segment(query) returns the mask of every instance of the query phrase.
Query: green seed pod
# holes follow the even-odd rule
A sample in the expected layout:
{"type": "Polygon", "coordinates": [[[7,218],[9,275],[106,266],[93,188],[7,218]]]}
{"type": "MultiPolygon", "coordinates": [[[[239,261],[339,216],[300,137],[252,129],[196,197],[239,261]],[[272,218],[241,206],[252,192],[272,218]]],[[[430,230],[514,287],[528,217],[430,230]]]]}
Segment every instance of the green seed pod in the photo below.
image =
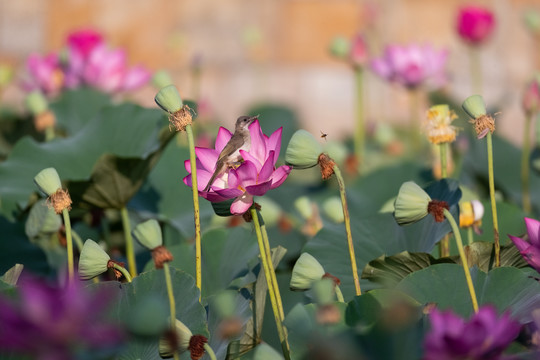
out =
{"type": "Polygon", "coordinates": [[[155,72],[152,78],[152,82],[155,87],[159,89],[161,89],[169,85],[170,85],[174,84],[168,72],[164,70],[160,70],[160,71],[155,72]]]}
{"type": "Polygon", "coordinates": [[[325,144],[324,148],[324,152],[328,154],[335,162],[339,164],[343,164],[346,160],[349,153],[347,148],[346,145],[341,142],[335,141],[329,141],[325,144]]]}
{"type": "Polygon", "coordinates": [[[290,289],[294,291],[304,291],[310,289],[314,281],[320,280],[325,273],[324,269],[321,265],[313,256],[308,253],[302,253],[293,268],[292,273],[290,284],[290,289]]]}
{"type": "Polygon", "coordinates": [[[277,224],[281,216],[282,212],[281,208],[276,202],[272,200],[268,197],[257,197],[257,201],[261,207],[260,211],[262,216],[264,220],[265,225],[269,226],[273,226],[277,224]]]}
{"type": "Polygon", "coordinates": [[[325,200],[322,206],[324,212],[326,216],[336,223],[344,223],[344,218],[343,209],[340,197],[334,196],[325,200]]]}
{"type": "Polygon", "coordinates": [[[322,147],[312,134],[305,130],[301,129],[294,133],[288,145],[285,156],[285,162],[297,169],[306,169],[317,165],[319,156],[322,152],[322,147]]]}
{"type": "Polygon", "coordinates": [[[80,255],[78,267],[79,271],[79,277],[83,280],[88,280],[93,278],[107,271],[110,258],[108,254],[95,242],[93,240],[87,239],[84,244],[80,255]]]}
{"type": "Polygon", "coordinates": [[[161,229],[156,219],[151,219],[139,224],[133,229],[132,233],[135,238],[145,247],[150,250],[152,250],[159,246],[163,244],[162,234],[161,229]]]}
{"type": "Polygon", "coordinates": [[[395,210],[394,204],[395,204],[396,197],[393,197],[385,202],[381,207],[379,210],[379,213],[393,213],[395,210]]]}
{"type": "Polygon", "coordinates": [[[314,282],[312,286],[312,291],[315,301],[317,305],[322,306],[330,304],[334,302],[335,298],[334,281],[329,278],[324,278],[314,282]]]}
{"type": "Polygon", "coordinates": [[[34,181],[40,191],[49,196],[53,194],[62,187],[60,178],[56,170],[52,168],[47,168],[41,171],[34,177],[34,181]]]}
{"type": "Polygon", "coordinates": [[[483,99],[481,95],[472,95],[463,102],[462,107],[464,110],[471,118],[476,119],[482,116],[482,115],[486,115],[486,107],[483,99]]]}
{"type": "Polygon", "coordinates": [[[294,206],[295,208],[305,220],[310,219],[313,215],[313,208],[311,200],[306,196],[301,196],[294,201],[294,206]]]}
{"type": "Polygon", "coordinates": [[[174,351],[177,350],[180,354],[188,350],[190,340],[193,335],[189,328],[176,318],[176,323],[175,327],[178,346],[178,348],[176,349],[171,348],[171,344],[165,337],[161,337],[159,343],[159,354],[162,358],[173,357],[174,351]]]}
{"type": "Polygon", "coordinates": [[[430,196],[419,186],[411,180],[402,184],[395,202],[394,207],[395,207],[394,216],[399,225],[407,225],[418,221],[425,217],[428,213],[428,205],[431,200],[430,196]]]}
{"type": "Polygon", "coordinates": [[[167,112],[173,114],[180,110],[183,106],[183,102],[181,98],[177,88],[171,84],[160,89],[156,95],[154,99],[157,105],[167,112]]]}
{"type": "Polygon", "coordinates": [[[41,92],[36,90],[30,93],[26,96],[25,102],[26,106],[34,116],[41,114],[48,109],[48,102],[44,96],[41,92]]]}
{"type": "Polygon", "coordinates": [[[335,37],[332,41],[330,45],[330,53],[338,58],[342,59],[348,57],[350,53],[350,50],[351,46],[350,42],[347,38],[340,36],[339,37],[335,37]]]}
{"type": "Polygon", "coordinates": [[[62,222],[60,215],[56,214],[54,210],[48,207],[45,200],[41,199],[34,204],[29,213],[28,219],[25,224],[25,233],[30,239],[35,238],[42,234],[51,234],[56,232],[60,229],[62,222]]]}

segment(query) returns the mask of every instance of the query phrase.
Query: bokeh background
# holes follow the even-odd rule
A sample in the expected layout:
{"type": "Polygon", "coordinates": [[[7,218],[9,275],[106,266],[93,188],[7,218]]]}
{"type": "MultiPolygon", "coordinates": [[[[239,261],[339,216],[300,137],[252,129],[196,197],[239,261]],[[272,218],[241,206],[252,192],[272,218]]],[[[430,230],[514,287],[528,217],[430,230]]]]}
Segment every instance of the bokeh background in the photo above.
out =
{"type": "MultiPolygon", "coordinates": [[[[130,63],[144,65],[153,70],[167,69],[184,98],[198,99],[212,117],[228,127],[251,105],[262,102],[271,102],[288,105],[296,111],[303,126],[314,133],[324,132],[334,139],[340,139],[352,131],[355,114],[355,89],[351,67],[330,55],[328,49],[333,37],[342,35],[349,38],[360,31],[366,34],[371,54],[377,57],[388,43],[410,43],[431,44],[438,49],[447,48],[450,54],[448,64],[449,81],[442,90],[460,104],[471,92],[468,49],[455,32],[456,15],[460,6],[474,4],[489,8],[495,13],[497,25],[494,35],[480,50],[483,69],[483,94],[488,105],[496,103],[501,113],[497,118],[498,131],[515,143],[522,140],[523,115],[520,104],[525,84],[540,67],[540,41],[528,33],[523,21],[523,14],[530,9],[540,10],[538,0],[509,1],[403,0],[365,1],[341,0],[264,0],[198,1],[142,0],[39,0],[0,0],[0,60],[16,66],[19,72],[24,71],[24,59],[34,51],[42,54],[61,49],[68,32],[83,28],[93,28],[103,33],[107,42],[113,47],[122,47],[127,50],[130,63]],[[193,66],[200,66],[200,87],[194,76],[193,66]]],[[[406,89],[389,84],[368,72],[365,82],[365,111],[369,122],[401,123],[406,121],[410,114],[406,89]]],[[[132,95],[141,103],[152,107],[155,89],[149,85],[132,95]]],[[[4,101],[22,105],[23,94],[15,82],[4,93],[4,101]]]]}

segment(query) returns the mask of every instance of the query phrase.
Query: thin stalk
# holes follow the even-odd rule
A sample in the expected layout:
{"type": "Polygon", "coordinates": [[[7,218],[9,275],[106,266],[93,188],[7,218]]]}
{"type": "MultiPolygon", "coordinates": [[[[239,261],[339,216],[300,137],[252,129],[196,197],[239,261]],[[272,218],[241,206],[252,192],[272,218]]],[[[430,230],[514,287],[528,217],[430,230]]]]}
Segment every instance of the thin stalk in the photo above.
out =
{"type": "Polygon", "coordinates": [[[467,229],[468,246],[469,245],[470,245],[474,242],[473,233],[473,227],[471,226],[470,225],[467,229]]]}
{"type": "Polygon", "coordinates": [[[333,168],[337,181],[338,181],[343,211],[347,240],[350,258],[352,271],[354,282],[356,294],[357,296],[361,295],[361,291],[358,273],[355,254],[350,223],[350,218],[347,204],[345,188],[345,184],[340,170],[336,164],[333,168]]]}
{"type": "Polygon", "coordinates": [[[345,302],[344,299],[343,295],[338,285],[335,285],[335,291],[337,299],[339,302],[343,303],[345,302]]]}
{"type": "MultiPolygon", "coordinates": [[[[163,265],[163,267],[168,295],[170,308],[170,313],[171,329],[175,329],[176,325],[176,312],[175,301],[172,282],[170,273],[170,269],[169,265],[166,261],[163,265]]],[[[179,354],[176,348],[173,354],[175,360],[179,360],[179,354]]]]}
{"type": "Polygon", "coordinates": [[[365,151],[365,133],[364,100],[363,92],[364,88],[363,83],[363,71],[362,67],[356,67],[355,70],[356,94],[356,117],[357,117],[354,142],[354,146],[357,159],[360,166],[363,166],[365,151]]]}
{"type": "Polygon", "coordinates": [[[497,211],[495,197],[494,179],[493,162],[493,157],[492,134],[488,130],[487,137],[487,149],[488,161],[489,183],[490,196],[491,202],[493,222],[494,234],[495,258],[495,267],[500,267],[500,247],[498,225],[497,211]]]}
{"type": "Polygon", "coordinates": [[[83,242],[79,235],[74,231],[72,231],[72,237],[76,245],[79,252],[83,251],[82,250],[83,244],[83,242]]]}
{"type": "Polygon", "coordinates": [[[134,250],[134,243],[133,238],[131,232],[131,228],[128,211],[124,205],[120,210],[126,245],[126,255],[128,264],[128,268],[131,276],[133,277],[137,276],[136,263],[135,255],[134,250]]]}
{"type": "MultiPolygon", "coordinates": [[[[444,143],[439,144],[440,152],[441,176],[443,179],[448,177],[447,164],[447,152],[448,144],[444,142],[444,143]]],[[[439,243],[439,253],[440,257],[446,257],[450,256],[449,235],[445,235],[439,243]]]]}
{"type": "Polygon", "coordinates": [[[68,266],[68,281],[71,283],[74,279],[74,265],[73,246],[71,226],[69,214],[68,210],[69,209],[65,208],[61,211],[63,216],[66,235],[67,252],[68,266]]]}
{"type": "Polygon", "coordinates": [[[444,209],[444,214],[446,218],[449,222],[451,226],[455,236],[458,249],[464,270],[467,283],[474,311],[478,313],[478,303],[475,291],[470,273],[466,256],[464,250],[460,232],[459,228],[453,216],[448,210],[444,209]]]}
{"type": "Polygon", "coordinates": [[[212,349],[208,344],[209,343],[205,343],[204,346],[204,348],[206,352],[210,358],[212,360],[217,360],[217,358],[213,350],[212,349]]]}
{"type": "Polygon", "coordinates": [[[131,283],[132,282],[132,278],[127,269],[120,265],[116,263],[114,263],[113,266],[113,268],[121,272],[124,277],[125,277],[127,281],[131,283]]]}
{"type": "MultiPolygon", "coordinates": [[[[276,301],[280,316],[282,322],[285,316],[284,313],[281,296],[280,297],[280,292],[275,273],[272,268],[272,271],[270,272],[272,284],[274,288],[274,293],[276,297],[276,301]]],[[[260,225],[265,251],[267,258],[268,263],[273,266],[271,255],[271,250],[269,242],[268,235],[266,230],[266,226],[263,224],[260,225]]],[[[257,212],[259,215],[261,213],[257,212]]]]}
{"type": "MultiPolygon", "coordinates": [[[[192,125],[187,125],[186,130],[188,141],[190,156],[192,188],[194,211],[195,233],[196,265],[196,285],[199,289],[202,295],[202,272],[201,257],[202,259],[201,250],[201,235],[200,218],[199,197],[198,192],[197,171],[196,166],[195,143],[193,133],[192,125]]],[[[200,294],[199,301],[202,299],[200,294]]]]}
{"type": "Polygon", "coordinates": [[[521,163],[521,173],[522,191],[522,195],[523,211],[528,215],[531,211],[531,205],[529,183],[529,168],[530,146],[530,136],[529,134],[532,115],[527,115],[525,120],[525,124],[523,136],[523,143],[521,163]]]}
{"type": "MultiPolygon", "coordinates": [[[[283,320],[280,314],[277,302],[277,294],[272,281],[272,272],[274,272],[272,263],[268,261],[261,229],[258,218],[257,210],[253,207],[250,209],[257,238],[260,252],[260,256],[264,272],[268,287],[269,294],[279,337],[285,359],[290,360],[290,354],[286,328],[283,324],[283,320]]],[[[279,289],[277,289],[278,293],[279,289]]]]}

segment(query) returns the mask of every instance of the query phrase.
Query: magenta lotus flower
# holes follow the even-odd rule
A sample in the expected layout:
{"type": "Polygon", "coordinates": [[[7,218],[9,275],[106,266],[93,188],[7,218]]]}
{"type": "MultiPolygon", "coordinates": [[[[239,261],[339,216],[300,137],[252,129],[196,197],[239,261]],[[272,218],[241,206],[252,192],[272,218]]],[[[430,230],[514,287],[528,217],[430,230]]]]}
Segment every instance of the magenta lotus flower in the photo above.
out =
{"type": "Polygon", "coordinates": [[[85,29],[70,33],[68,36],[67,41],[69,50],[78,53],[85,60],[89,57],[90,53],[98,46],[104,43],[102,35],[98,32],[92,29],[85,29]]]}
{"type": "MultiPolygon", "coordinates": [[[[251,147],[249,151],[241,151],[243,161],[239,167],[231,169],[217,178],[208,191],[204,190],[214,171],[219,154],[232,136],[231,132],[221,127],[218,132],[214,149],[195,147],[197,158],[196,163],[199,195],[212,202],[220,202],[231,199],[235,199],[230,208],[231,213],[239,215],[247,212],[253,203],[253,196],[263,196],[268,190],[276,188],[284,182],[291,170],[289,166],[284,165],[276,168],[275,165],[280,153],[282,128],[277,129],[270,137],[263,135],[258,119],[249,126],[251,141],[251,147]]],[[[192,186],[190,160],[185,160],[185,168],[190,174],[183,179],[186,185],[192,186]]]]}
{"type": "Polygon", "coordinates": [[[445,67],[448,54],[446,50],[437,51],[429,45],[420,46],[416,44],[406,46],[392,45],[386,47],[383,57],[372,60],[371,67],[374,72],[381,77],[389,81],[398,83],[408,88],[415,88],[424,84],[428,84],[438,87],[442,85],[446,80],[445,67]]]}
{"type": "Polygon", "coordinates": [[[363,67],[367,64],[368,60],[368,47],[365,39],[362,34],[358,34],[352,39],[351,44],[350,57],[353,64],[358,67],[363,67]]]}
{"type": "Polygon", "coordinates": [[[473,6],[468,6],[460,9],[457,19],[457,28],[459,36],[465,41],[473,45],[478,45],[484,42],[493,32],[495,24],[495,20],[492,12],[484,8],[473,6]]]}
{"type": "Polygon", "coordinates": [[[111,299],[110,292],[103,290],[89,291],[76,281],[64,288],[52,287],[39,280],[31,278],[22,278],[19,282],[18,291],[19,295],[16,300],[8,297],[0,297],[0,349],[11,351],[19,355],[25,355],[32,359],[43,360],[66,360],[75,359],[77,352],[99,352],[107,349],[112,350],[122,343],[124,335],[121,329],[107,320],[106,312],[111,299]]]}
{"type": "Polygon", "coordinates": [[[524,259],[535,269],[540,273],[540,221],[530,218],[524,218],[527,230],[528,236],[528,241],[518,237],[510,235],[508,235],[515,245],[524,259]]]}
{"type": "Polygon", "coordinates": [[[29,77],[23,81],[23,86],[26,91],[40,90],[47,95],[53,95],[59,92],[64,83],[64,75],[57,54],[52,53],[43,57],[37,54],[32,54],[28,57],[26,65],[29,77]]]}
{"type": "Polygon", "coordinates": [[[536,114],[540,109],[540,75],[537,75],[537,78],[528,83],[522,100],[522,106],[525,113],[529,116],[536,114]]]}
{"type": "Polygon", "coordinates": [[[424,347],[425,351],[423,360],[456,360],[460,359],[477,360],[492,360],[503,359],[502,353],[511,342],[518,336],[521,326],[517,321],[511,319],[509,313],[505,313],[499,318],[493,306],[487,305],[480,308],[478,313],[474,314],[469,322],[449,311],[440,311],[435,308],[430,314],[431,329],[425,338],[424,347]]]}

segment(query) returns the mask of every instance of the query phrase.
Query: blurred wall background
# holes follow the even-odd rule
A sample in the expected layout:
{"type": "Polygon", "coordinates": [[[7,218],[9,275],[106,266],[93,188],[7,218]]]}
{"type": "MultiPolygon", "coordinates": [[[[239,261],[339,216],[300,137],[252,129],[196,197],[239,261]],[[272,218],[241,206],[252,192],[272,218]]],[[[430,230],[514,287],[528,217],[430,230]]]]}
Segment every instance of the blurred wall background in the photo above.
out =
{"type": "MultiPolygon", "coordinates": [[[[461,5],[475,4],[491,8],[496,16],[497,26],[495,34],[482,50],[484,85],[483,94],[488,104],[497,102],[502,112],[498,119],[498,129],[514,142],[520,142],[523,116],[520,106],[524,85],[540,67],[538,43],[527,31],[521,20],[526,9],[540,10],[538,0],[509,1],[411,0],[354,1],[350,0],[240,0],[220,1],[212,0],[182,1],[160,0],[39,0],[0,0],[0,59],[15,64],[22,72],[25,58],[32,52],[44,53],[61,49],[67,33],[75,29],[92,27],[102,32],[111,46],[126,48],[131,64],[142,63],[153,70],[168,69],[184,98],[199,98],[207,104],[210,112],[226,126],[231,127],[234,121],[249,105],[266,100],[289,105],[296,110],[304,126],[314,133],[325,132],[336,139],[351,131],[354,120],[354,80],[351,68],[328,54],[330,41],[337,35],[351,37],[360,30],[368,35],[372,53],[379,56],[386,43],[429,43],[438,48],[447,48],[450,53],[448,68],[451,79],[444,89],[459,103],[471,93],[467,48],[455,34],[455,18],[461,5]],[[198,61],[201,67],[200,89],[196,89],[191,72],[194,61],[198,61]]],[[[367,119],[372,122],[401,123],[409,118],[408,98],[403,88],[386,83],[372,74],[367,74],[365,90],[367,119]]],[[[142,104],[153,106],[154,89],[149,85],[134,95],[142,104]]],[[[21,102],[22,94],[15,85],[4,94],[8,101],[21,102]]]]}

